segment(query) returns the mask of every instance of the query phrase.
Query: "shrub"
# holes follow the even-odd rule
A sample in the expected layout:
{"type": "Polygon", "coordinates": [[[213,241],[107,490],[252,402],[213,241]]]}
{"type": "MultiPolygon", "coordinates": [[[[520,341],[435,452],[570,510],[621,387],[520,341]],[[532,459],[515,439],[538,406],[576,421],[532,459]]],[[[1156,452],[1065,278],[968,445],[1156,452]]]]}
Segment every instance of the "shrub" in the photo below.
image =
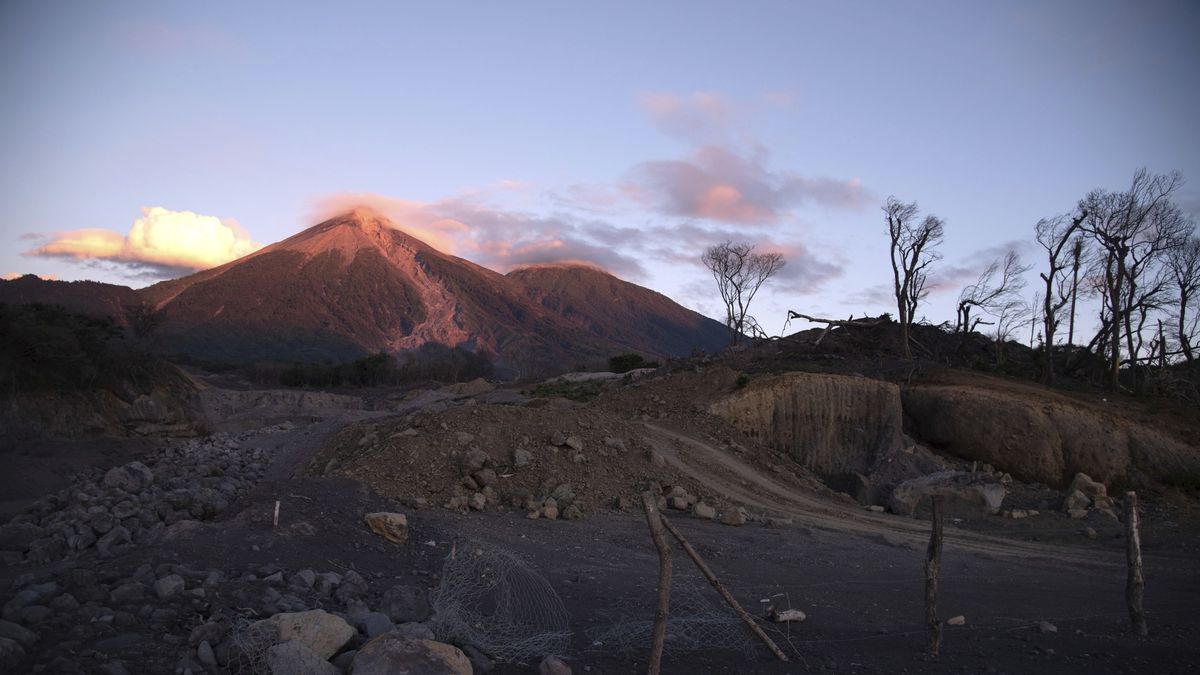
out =
{"type": "Polygon", "coordinates": [[[656,368],[660,366],[657,362],[647,361],[640,354],[634,353],[627,353],[609,358],[609,368],[610,372],[619,373],[625,373],[635,369],[648,368],[656,368]]]}

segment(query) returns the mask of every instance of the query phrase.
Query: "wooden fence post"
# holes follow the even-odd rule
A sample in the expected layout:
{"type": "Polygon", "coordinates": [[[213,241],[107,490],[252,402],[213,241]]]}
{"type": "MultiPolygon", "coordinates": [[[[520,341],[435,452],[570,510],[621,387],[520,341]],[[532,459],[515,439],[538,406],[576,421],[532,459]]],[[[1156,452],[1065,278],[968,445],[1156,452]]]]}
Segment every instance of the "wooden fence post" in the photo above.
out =
{"type": "Polygon", "coordinates": [[[648,675],[656,675],[660,673],[662,655],[664,650],[666,625],[669,613],[670,592],[672,573],[671,551],[663,533],[663,523],[658,508],[656,496],[650,490],[642,493],[643,504],[651,535],[659,555],[659,570],[658,595],[650,659],[647,671],[648,675]]]}
{"type": "Polygon", "coordinates": [[[790,661],[787,656],[742,607],[716,576],[690,544],[665,516],[661,516],[661,521],[664,526],[674,537],[696,565],[703,575],[741,619],[780,661],[790,661]]]}
{"type": "Polygon", "coordinates": [[[1131,491],[1126,493],[1127,555],[1127,575],[1126,598],[1131,620],[1131,628],[1135,635],[1146,636],[1148,632],[1143,606],[1144,587],[1145,583],[1140,545],[1140,536],[1136,493],[1131,491]]]}
{"type": "Polygon", "coordinates": [[[926,575],[926,621],[929,632],[929,643],[928,650],[930,655],[935,657],[939,654],[941,643],[941,624],[937,615],[937,607],[938,579],[942,546],[942,539],[943,519],[940,496],[932,496],[931,500],[932,512],[932,527],[927,552],[925,569],[926,575]]]}

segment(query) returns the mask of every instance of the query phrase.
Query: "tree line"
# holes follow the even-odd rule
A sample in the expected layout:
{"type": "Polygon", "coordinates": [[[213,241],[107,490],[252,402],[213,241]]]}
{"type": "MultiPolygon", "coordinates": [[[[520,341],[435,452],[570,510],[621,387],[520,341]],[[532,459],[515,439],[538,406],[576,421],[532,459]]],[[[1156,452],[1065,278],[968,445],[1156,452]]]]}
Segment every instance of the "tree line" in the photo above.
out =
{"type": "MultiPolygon", "coordinates": [[[[1027,272],[1034,268],[1012,250],[986,267],[975,281],[960,289],[952,330],[966,334],[988,324],[997,342],[1010,341],[1021,328],[1039,331],[1045,382],[1055,379],[1055,349],[1077,350],[1077,310],[1080,299],[1099,299],[1095,333],[1081,350],[1105,357],[1107,384],[1119,387],[1121,368],[1152,363],[1195,362],[1200,319],[1200,243],[1195,226],[1175,201],[1184,182],[1180,171],[1156,175],[1144,168],[1137,170],[1127,188],[1119,190],[1093,189],[1066,212],[1039,220],[1032,229],[1042,260],[1036,264],[1039,282],[1033,301],[1026,299],[1027,272]]],[[[889,242],[892,285],[903,356],[912,359],[912,329],[931,288],[931,274],[941,259],[946,223],[935,215],[922,215],[916,202],[905,202],[892,196],[882,206],[889,242]]],[[[734,345],[743,334],[764,336],[748,310],[750,303],[762,285],[786,263],[780,254],[756,254],[754,245],[726,242],[706,249],[701,260],[716,279],[734,345]]]]}

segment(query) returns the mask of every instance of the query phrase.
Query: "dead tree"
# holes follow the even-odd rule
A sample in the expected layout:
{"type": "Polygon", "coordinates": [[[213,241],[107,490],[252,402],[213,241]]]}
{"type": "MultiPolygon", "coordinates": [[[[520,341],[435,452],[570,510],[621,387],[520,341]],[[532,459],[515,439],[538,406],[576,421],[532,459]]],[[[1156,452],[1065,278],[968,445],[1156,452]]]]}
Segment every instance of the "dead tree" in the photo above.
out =
{"type": "Polygon", "coordinates": [[[731,332],[731,341],[735,346],[746,328],[748,318],[753,325],[753,319],[749,318],[748,311],[752,300],[763,284],[783,267],[786,261],[780,253],[755,253],[753,244],[726,242],[707,248],[701,258],[705,266],[709,269],[717,283],[720,294],[726,310],[726,324],[731,332]]]}
{"type": "Polygon", "coordinates": [[[1144,168],[1135,172],[1130,188],[1121,192],[1095,190],[1081,201],[1080,210],[1088,214],[1081,229],[1098,247],[1097,276],[1102,279],[1102,291],[1105,308],[1110,317],[1108,345],[1110,352],[1109,386],[1119,387],[1122,341],[1131,359],[1136,360],[1138,348],[1133,322],[1154,304],[1166,283],[1155,279],[1155,271],[1167,251],[1182,244],[1190,226],[1170,197],[1184,184],[1181,173],[1151,174],[1144,168]]]}
{"type": "Polygon", "coordinates": [[[1189,320],[1188,309],[1194,302],[1200,289],[1200,238],[1192,236],[1185,243],[1171,251],[1167,258],[1167,263],[1175,295],[1174,318],[1176,322],[1175,330],[1179,348],[1189,363],[1194,362],[1193,339],[1200,330],[1199,311],[1189,320]]]}
{"type": "Polygon", "coordinates": [[[918,222],[919,210],[916,203],[903,203],[894,197],[889,197],[883,208],[889,233],[891,265],[893,272],[894,292],[901,329],[902,351],[905,358],[911,358],[910,333],[919,304],[927,295],[928,267],[942,257],[936,249],[942,242],[944,235],[944,222],[931,214],[918,222]]]}
{"type": "Polygon", "coordinates": [[[856,320],[851,317],[846,320],[838,320],[815,317],[796,312],[792,310],[788,310],[788,323],[793,319],[799,319],[814,323],[825,323],[826,327],[821,334],[814,342],[814,346],[820,345],[824,338],[827,336],[834,326],[843,327],[853,327],[858,328],[879,326],[887,321],[887,319],[881,318],[870,319],[866,318],[856,320]]]}
{"type": "Polygon", "coordinates": [[[1036,226],[1036,239],[1046,252],[1048,268],[1039,274],[1045,286],[1043,296],[1042,319],[1044,334],[1045,363],[1043,371],[1043,382],[1053,382],[1053,345],[1060,321],[1059,312],[1070,302],[1072,307],[1071,314],[1071,333],[1073,333],[1074,307],[1082,243],[1079,239],[1072,240],[1088,213],[1084,211],[1072,219],[1062,215],[1039,221],[1036,226]],[[1062,259],[1065,249],[1074,240],[1072,276],[1068,277],[1065,273],[1068,262],[1062,259]]]}
{"type": "Polygon", "coordinates": [[[975,327],[986,322],[980,317],[976,317],[972,323],[971,313],[973,309],[978,309],[982,312],[994,316],[1014,299],[1018,298],[1026,283],[1023,275],[1031,268],[1021,263],[1020,256],[1014,251],[1009,251],[1002,260],[993,261],[980,275],[974,284],[966,286],[959,294],[955,331],[966,333],[973,331],[975,327]],[[996,278],[998,271],[1000,276],[996,278]]]}
{"type": "Polygon", "coordinates": [[[1073,341],[1075,329],[1076,307],[1079,288],[1079,275],[1082,265],[1085,248],[1085,242],[1081,235],[1073,240],[1071,251],[1071,271],[1072,275],[1070,301],[1070,309],[1067,345],[1074,345],[1073,341]]]}

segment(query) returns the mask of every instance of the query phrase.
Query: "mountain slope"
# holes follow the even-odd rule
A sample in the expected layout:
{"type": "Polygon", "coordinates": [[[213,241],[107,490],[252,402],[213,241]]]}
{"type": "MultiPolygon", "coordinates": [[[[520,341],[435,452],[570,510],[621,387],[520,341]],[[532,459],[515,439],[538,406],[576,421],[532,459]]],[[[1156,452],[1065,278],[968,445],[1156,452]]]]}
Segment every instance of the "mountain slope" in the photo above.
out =
{"type": "Polygon", "coordinates": [[[11,280],[0,280],[0,303],[17,305],[38,303],[61,306],[73,312],[95,317],[109,316],[119,325],[127,325],[127,310],[141,304],[142,300],[137,291],[125,286],[89,281],[79,281],[69,282],[46,280],[30,274],[11,280]]]}
{"type": "MultiPolygon", "coordinates": [[[[686,355],[697,347],[712,352],[725,344],[724,327],[651,291],[587,267],[537,268],[504,275],[434,249],[372,212],[358,210],[326,221],[231,263],[135,291],[124,287],[95,284],[95,309],[123,319],[123,307],[143,303],[158,311],[157,345],[167,352],[217,363],[348,361],[375,352],[414,354],[414,359],[458,349],[487,356],[502,376],[535,376],[584,364],[596,366],[618,353],[633,351],[656,357],[686,355]]],[[[33,290],[19,294],[22,303],[64,297],[74,306],[91,302],[76,285],[16,280],[5,287],[33,290]]]]}
{"type": "Polygon", "coordinates": [[[724,325],[678,304],[662,294],[625,281],[599,269],[584,264],[531,266],[510,272],[507,277],[519,284],[526,297],[557,314],[572,324],[624,349],[656,356],[682,356],[698,349],[709,352],[719,351],[729,342],[729,332],[724,325]]]}

